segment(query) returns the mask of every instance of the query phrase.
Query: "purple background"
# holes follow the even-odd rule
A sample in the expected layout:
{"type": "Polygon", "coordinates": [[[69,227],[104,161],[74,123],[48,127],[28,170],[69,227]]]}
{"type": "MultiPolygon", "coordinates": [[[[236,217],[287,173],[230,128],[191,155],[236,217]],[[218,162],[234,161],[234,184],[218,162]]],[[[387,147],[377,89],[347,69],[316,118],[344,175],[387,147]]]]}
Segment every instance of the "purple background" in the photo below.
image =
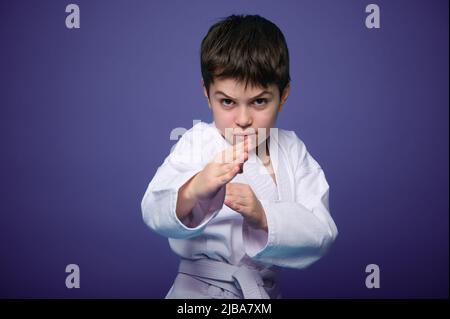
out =
{"type": "Polygon", "coordinates": [[[218,18],[234,13],[260,14],[277,23],[287,38],[291,59],[292,93],[279,119],[279,127],[296,131],[324,169],[331,187],[330,204],[340,235],[328,255],[306,270],[285,270],[282,280],[284,296],[292,298],[371,298],[448,297],[448,212],[449,208],[448,89],[448,1],[374,1],[381,7],[381,30],[369,29],[364,26],[366,1],[75,1],[81,8],[81,30],[70,30],[65,27],[65,6],[71,1],[0,1],[0,168],[1,188],[0,241],[0,297],[16,298],[29,297],[114,297],[163,298],[176,275],[177,258],[170,250],[166,239],[152,232],[141,219],[140,202],[148,183],[174,143],[168,139],[171,130],[177,127],[191,128],[193,120],[212,121],[200,85],[199,46],[210,25],[218,18]],[[77,263],[81,269],[81,289],[65,288],[65,265],[77,263]],[[365,288],[365,265],[377,263],[381,270],[381,289],[365,288]]]}

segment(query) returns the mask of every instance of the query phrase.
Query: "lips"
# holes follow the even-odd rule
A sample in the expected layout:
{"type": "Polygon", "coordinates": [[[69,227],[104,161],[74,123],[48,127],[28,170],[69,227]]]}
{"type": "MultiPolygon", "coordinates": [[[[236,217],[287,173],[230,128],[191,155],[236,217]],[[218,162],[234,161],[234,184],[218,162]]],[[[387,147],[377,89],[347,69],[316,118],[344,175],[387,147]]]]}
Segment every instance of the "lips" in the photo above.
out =
{"type": "Polygon", "coordinates": [[[236,133],[232,135],[239,136],[246,136],[255,135],[255,133],[236,133]]]}
{"type": "Polygon", "coordinates": [[[246,136],[255,135],[256,133],[255,131],[251,130],[247,131],[239,132],[233,132],[233,135],[238,136],[246,136]]]}

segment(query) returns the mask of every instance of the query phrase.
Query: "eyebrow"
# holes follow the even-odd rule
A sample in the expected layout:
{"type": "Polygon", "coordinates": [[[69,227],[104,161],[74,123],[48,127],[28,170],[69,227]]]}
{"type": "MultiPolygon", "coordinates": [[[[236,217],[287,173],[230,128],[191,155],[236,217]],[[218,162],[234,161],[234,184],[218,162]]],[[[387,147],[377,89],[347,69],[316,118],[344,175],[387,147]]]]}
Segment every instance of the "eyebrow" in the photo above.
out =
{"type": "MultiPolygon", "coordinates": [[[[272,93],[266,90],[253,97],[248,100],[251,100],[256,99],[260,97],[265,94],[273,95],[272,93]]],[[[213,94],[215,95],[219,94],[223,95],[228,98],[231,99],[236,100],[236,99],[228,95],[221,91],[217,91],[213,94]]]]}

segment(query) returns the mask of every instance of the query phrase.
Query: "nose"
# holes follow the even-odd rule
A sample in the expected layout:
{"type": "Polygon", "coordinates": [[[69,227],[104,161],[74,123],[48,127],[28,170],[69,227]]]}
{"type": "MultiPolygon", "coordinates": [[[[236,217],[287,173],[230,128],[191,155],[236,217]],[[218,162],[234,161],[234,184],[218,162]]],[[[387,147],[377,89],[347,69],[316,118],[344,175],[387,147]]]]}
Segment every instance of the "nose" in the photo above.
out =
{"type": "Polygon", "coordinates": [[[248,127],[252,124],[252,120],[251,115],[247,107],[245,106],[240,106],[235,120],[236,125],[244,129],[248,127]]]}

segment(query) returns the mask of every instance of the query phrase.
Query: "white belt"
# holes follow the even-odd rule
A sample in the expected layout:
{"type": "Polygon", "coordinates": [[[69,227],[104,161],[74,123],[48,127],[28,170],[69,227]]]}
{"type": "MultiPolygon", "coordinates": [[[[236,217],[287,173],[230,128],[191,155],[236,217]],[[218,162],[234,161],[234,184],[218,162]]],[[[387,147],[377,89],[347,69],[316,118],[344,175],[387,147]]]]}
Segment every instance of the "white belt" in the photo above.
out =
{"type": "MultiPolygon", "coordinates": [[[[210,282],[213,281],[216,286],[229,290],[229,284],[237,283],[245,299],[271,299],[263,286],[262,272],[251,269],[247,265],[237,266],[231,265],[226,263],[203,258],[198,260],[181,259],[179,271],[181,273],[206,279],[210,282]]],[[[267,274],[273,275],[275,273],[267,268],[263,270],[267,274]]]]}

